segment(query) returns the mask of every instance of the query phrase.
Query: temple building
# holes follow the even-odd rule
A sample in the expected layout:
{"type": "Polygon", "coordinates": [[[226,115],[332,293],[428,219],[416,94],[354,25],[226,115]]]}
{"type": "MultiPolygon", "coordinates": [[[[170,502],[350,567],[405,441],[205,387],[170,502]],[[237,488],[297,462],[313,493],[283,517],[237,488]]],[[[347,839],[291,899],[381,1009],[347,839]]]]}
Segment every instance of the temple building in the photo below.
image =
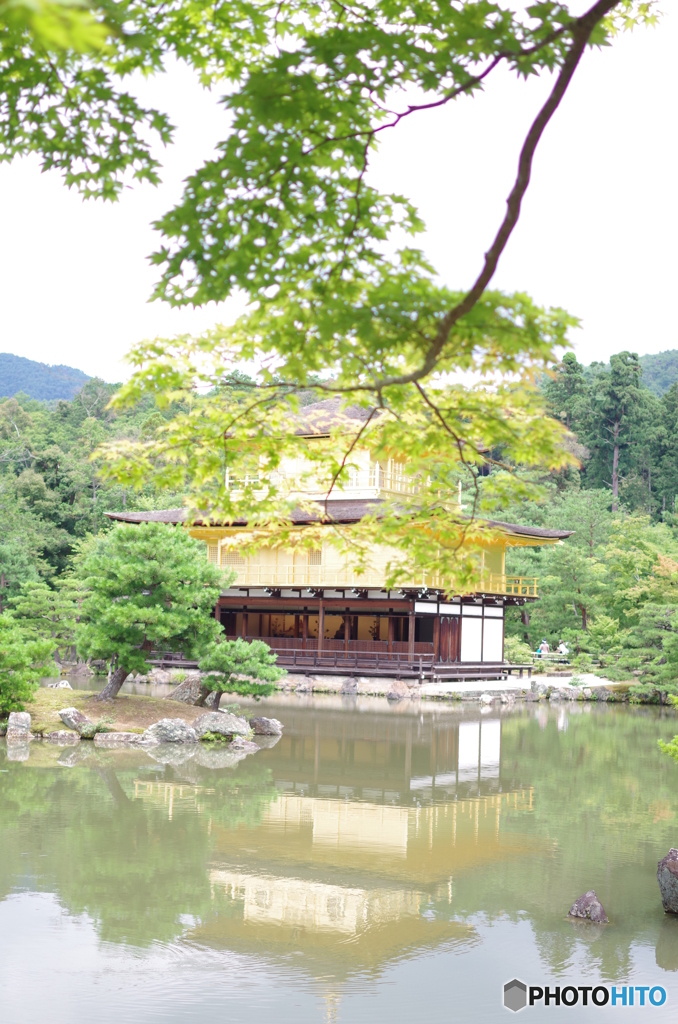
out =
{"type": "MultiPolygon", "coordinates": [[[[224,524],[195,518],[188,522],[185,508],[159,511],[107,513],[110,519],[133,523],[150,521],[187,526],[192,536],[204,542],[207,559],[236,576],[220,597],[214,612],[228,636],[265,640],[278,654],[279,665],[304,671],[367,675],[382,674],[415,675],[442,678],[499,675],[504,661],[504,609],[538,599],[538,579],[505,575],[506,548],[561,543],[571,532],[486,521],[487,539],[476,545],[479,562],[479,583],[473,593],[451,593],[441,577],[415,572],[395,589],[386,588],[387,567],[395,552],[375,549],[369,569],[360,570],[328,540],[310,549],[285,550],[267,545],[246,556],[238,551],[237,536],[247,533],[247,522],[224,524]]],[[[304,500],[291,516],[295,528],[354,524],[379,508],[380,502],[413,491],[404,463],[373,463],[367,449],[352,452],[352,467],[347,481],[333,488],[329,496],[299,459],[282,461],[276,484],[287,484],[287,493],[304,500]]],[[[351,411],[340,413],[335,400],[306,407],[297,432],[311,439],[326,439],[342,415],[351,427],[351,411]]],[[[354,410],[358,422],[365,410],[354,410]]]]}

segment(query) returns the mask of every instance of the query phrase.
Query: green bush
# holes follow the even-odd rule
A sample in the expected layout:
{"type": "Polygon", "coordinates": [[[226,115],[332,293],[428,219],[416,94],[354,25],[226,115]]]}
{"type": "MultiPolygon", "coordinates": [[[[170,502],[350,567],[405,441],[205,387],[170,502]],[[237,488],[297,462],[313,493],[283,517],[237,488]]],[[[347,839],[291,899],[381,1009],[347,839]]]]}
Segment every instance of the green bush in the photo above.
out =
{"type": "Polygon", "coordinates": [[[527,664],[531,663],[533,654],[529,644],[517,636],[508,636],[505,638],[504,651],[504,659],[511,664],[527,664]]]}
{"type": "Polygon", "coordinates": [[[6,715],[11,712],[24,710],[24,701],[29,700],[37,687],[41,676],[56,674],[58,670],[52,659],[55,644],[50,640],[29,639],[19,625],[8,613],[0,615],[0,715],[6,715]]]}

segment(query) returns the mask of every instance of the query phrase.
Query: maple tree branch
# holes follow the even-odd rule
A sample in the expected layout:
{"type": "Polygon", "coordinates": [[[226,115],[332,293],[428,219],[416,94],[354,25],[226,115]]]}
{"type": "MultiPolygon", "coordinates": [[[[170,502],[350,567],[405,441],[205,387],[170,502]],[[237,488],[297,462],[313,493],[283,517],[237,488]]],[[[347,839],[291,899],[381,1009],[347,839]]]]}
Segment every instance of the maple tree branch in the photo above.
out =
{"type": "Polygon", "coordinates": [[[454,325],[475,306],[494,276],[499,260],[520,217],[522,200],[529,186],[534,155],[544,131],[557,109],[570,84],[593,31],[602,18],[618,4],[619,0],[597,0],[593,7],[568,27],[572,32],[572,43],[552,90],[531,125],[520,153],[517,176],[507,201],[507,211],[491,245],[485,254],[483,268],[469,291],[441,320],[422,365],[409,373],[376,379],[372,384],[338,387],[320,385],[321,390],[337,392],[375,391],[380,394],[384,388],[416,382],[428,376],[435,368],[454,325]]]}

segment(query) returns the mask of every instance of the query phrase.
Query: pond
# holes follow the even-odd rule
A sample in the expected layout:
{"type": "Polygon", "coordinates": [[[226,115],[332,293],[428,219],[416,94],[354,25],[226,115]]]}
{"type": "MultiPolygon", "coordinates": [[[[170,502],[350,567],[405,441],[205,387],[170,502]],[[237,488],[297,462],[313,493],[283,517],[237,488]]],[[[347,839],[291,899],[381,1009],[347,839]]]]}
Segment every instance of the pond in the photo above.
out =
{"type": "MultiPolygon", "coordinates": [[[[143,752],[60,748],[34,741],[28,761],[11,762],[0,744],[0,1018],[4,1024],[35,1022],[242,1022],[494,1021],[512,1018],[502,1005],[503,984],[515,977],[532,986],[663,986],[668,994],[664,1006],[627,1009],[629,1019],[674,1020],[678,998],[678,920],[663,915],[656,878],[657,860],[678,843],[678,766],[658,751],[656,740],[678,732],[675,715],[652,708],[526,706],[502,712],[355,700],[289,697],[263,702],[285,725],[283,738],[232,768],[212,768],[184,749],[168,765],[143,752]],[[600,927],[566,918],[574,898],[594,887],[611,920],[600,927]]],[[[525,1009],[527,1019],[606,1019],[617,1007],[542,1006],[525,1009]]]]}

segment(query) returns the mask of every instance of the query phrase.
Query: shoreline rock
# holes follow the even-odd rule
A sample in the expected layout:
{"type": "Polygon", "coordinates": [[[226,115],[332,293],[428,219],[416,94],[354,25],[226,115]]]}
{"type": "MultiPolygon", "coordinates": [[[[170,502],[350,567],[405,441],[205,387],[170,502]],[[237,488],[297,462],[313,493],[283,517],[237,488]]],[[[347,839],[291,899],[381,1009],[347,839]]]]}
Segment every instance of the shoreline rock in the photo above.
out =
{"type": "Polygon", "coordinates": [[[198,736],[194,728],[183,719],[165,718],[155,723],[145,730],[140,740],[145,745],[155,745],[171,743],[188,744],[198,743],[198,736]]]}
{"type": "Polygon", "coordinates": [[[657,876],[663,907],[666,913],[678,914],[678,849],[671,848],[666,856],[658,862],[657,876]]]}
{"type": "Polygon", "coordinates": [[[31,732],[31,715],[26,712],[13,712],[9,714],[6,733],[6,738],[8,746],[15,745],[27,745],[33,738],[31,732]]]}
{"type": "Polygon", "coordinates": [[[213,733],[228,738],[239,736],[249,738],[251,731],[250,726],[246,719],[235,715],[229,712],[216,712],[212,711],[202,715],[193,722],[193,728],[199,740],[208,733],[213,733]]]}
{"type": "Polygon", "coordinates": [[[278,736],[282,735],[283,729],[282,723],[278,720],[273,718],[259,717],[254,717],[249,719],[249,724],[255,735],[260,736],[278,736]]]}
{"type": "Polygon", "coordinates": [[[112,749],[142,745],[142,736],[136,733],[124,732],[98,732],[94,737],[94,746],[98,749],[112,749]]]}
{"type": "Polygon", "coordinates": [[[80,735],[72,730],[59,730],[48,733],[44,737],[45,741],[51,743],[61,746],[71,746],[80,743],[81,739],[80,735]]]}
{"type": "Polygon", "coordinates": [[[74,707],[69,707],[59,711],[59,716],[64,725],[73,730],[83,739],[93,739],[97,731],[97,726],[80,711],[74,707]]]}

